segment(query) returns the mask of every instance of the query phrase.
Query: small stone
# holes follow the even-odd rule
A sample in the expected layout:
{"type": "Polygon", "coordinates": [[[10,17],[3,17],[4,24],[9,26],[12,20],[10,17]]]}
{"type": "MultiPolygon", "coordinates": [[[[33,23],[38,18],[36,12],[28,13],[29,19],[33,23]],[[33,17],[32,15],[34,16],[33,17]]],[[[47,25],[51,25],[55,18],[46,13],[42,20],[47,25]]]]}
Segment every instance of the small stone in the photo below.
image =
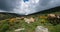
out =
{"type": "Polygon", "coordinates": [[[57,18],[60,19],[60,15],[57,15],[57,18]]]}
{"type": "Polygon", "coordinates": [[[17,31],[25,30],[25,28],[20,28],[13,31],[19,32],[17,31]]]}
{"type": "Polygon", "coordinates": [[[42,26],[37,26],[37,29],[36,27],[35,32],[48,32],[48,29],[42,26]]]}

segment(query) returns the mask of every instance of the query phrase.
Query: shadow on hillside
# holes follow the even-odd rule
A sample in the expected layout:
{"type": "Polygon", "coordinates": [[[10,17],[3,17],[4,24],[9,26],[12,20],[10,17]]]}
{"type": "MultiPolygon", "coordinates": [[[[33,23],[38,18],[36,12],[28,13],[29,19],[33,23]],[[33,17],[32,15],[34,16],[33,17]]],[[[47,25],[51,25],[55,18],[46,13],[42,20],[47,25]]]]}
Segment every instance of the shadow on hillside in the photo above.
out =
{"type": "Polygon", "coordinates": [[[45,10],[39,13],[51,13],[56,12],[60,12],[60,6],[58,7],[53,8],[46,10],[45,10]]]}

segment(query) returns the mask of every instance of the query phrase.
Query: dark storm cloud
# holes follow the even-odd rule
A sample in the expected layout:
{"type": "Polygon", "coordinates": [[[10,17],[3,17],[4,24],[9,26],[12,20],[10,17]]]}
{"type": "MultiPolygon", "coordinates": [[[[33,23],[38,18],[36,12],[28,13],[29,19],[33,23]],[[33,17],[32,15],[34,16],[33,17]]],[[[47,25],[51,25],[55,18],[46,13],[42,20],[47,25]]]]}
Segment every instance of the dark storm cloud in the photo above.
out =
{"type": "Polygon", "coordinates": [[[40,11],[48,9],[55,7],[60,6],[60,0],[40,0],[39,3],[39,4],[36,8],[36,10],[40,11]]]}
{"type": "MultiPolygon", "coordinates": [[[[10,12],[12,12],[12,13],[17,13],[17,14],[20,14],[20,13],[23,14],[24,13],[25,16],[25,13],[24,12],[26,12],[26,14],[31,14],[31,12],[34,13],[36,12],[42,11],[47,9],[50,9],[50,8],[57,7],[57,6],[60,6],[60,0],[39,0],[39,2],[35,5],[36,7],[34,8],[33,7],[31,9],[36,9],[32,11],[32,10],[29,12],[28,11],[23,11],[22,13],[21,10],[20,10],[21,8],[20,9],[21,5],[20,5],[21,4],[20,1],[22,1],[22,0],[0,0],[0,13],[1,11],[8,11],[8,12],[10,11],[10,12]],[[18,5],[19,5],[19,9],[17,9],[18,5]],[[17,10],[14,10],[16,8],[17,10]],[[17,10],[19,10],[18,12],[17,10]],[[18,2],[18,3],[17,3],[18,2]],[[18,13],[19,12],[19,13],[18,13]]],[[[31,2],[29,5],[32,4],[31,2]]],[[[32,0],[29,0],[32,1],[32,0]]],[[[24,5],[23,6],[24,6],[24,5]]]]}
{"type": "Polygon", "coordinates": [[[13,9],[15,7],[16,1],[17,0],[0,0],[0,9],[3,10],[9,11],[13,9]]]}
{"type": "Polygon", "coordinates": [[[44,6],[48,4],[48,2],[52,1],[50,0],[40,0],[41,4],[39,4],[44,6]]]}

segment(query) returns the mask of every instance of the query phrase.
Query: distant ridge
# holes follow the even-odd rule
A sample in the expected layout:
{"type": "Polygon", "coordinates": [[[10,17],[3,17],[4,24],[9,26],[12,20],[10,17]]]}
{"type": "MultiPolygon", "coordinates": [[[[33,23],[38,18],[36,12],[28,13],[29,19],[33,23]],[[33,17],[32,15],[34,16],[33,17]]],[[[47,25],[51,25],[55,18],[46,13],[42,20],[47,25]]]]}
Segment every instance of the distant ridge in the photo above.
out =
{"type": "MultiPolygon", "coordinates": [[[[36,13],[31,14],[29,15],[40,14],[50,13],[55,12],[60,12],[60,6],[56,7],[49,9],[41,11],[36,13]]],[[[0,14],[8,14],[18,16],[26,16],[24,15],[23,15],[12,13],[0,12],[0,14]]]]}
{"type": "Polygon", "coordinates": [[[38,14],[42,14],[49,13],[56,12],[60,12],[60,6],[59,6],[57,7],[56,7],[49,9],[41,11],[36,13],[31,14],[29,15],[38,14]]]}

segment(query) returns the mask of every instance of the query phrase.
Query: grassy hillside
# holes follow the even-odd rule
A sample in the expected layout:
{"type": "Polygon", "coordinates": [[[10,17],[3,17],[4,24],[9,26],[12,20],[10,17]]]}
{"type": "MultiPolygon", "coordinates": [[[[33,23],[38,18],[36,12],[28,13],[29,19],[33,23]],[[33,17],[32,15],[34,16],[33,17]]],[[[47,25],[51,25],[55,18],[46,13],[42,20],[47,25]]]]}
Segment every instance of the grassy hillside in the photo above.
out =
{"type": "Polygon", "coordinates": [[[25,28],[25,30],[18,31],[21,32],[35,32],[35,28],[38,26],[43,26],[47,28],[48,28],[49,32],[60,32],[60,24],[54,25],[48,22],[50,21],[46,18],[47,16],[47,14],[51,13],[56,14],[60,14],[60,11],[58,11],[60,8],[58,9],[59,8],[55,9],[52,9],[56,11],[55,12],[51,10],[53,12],[47,12],[49,13],[45,12],[44,12],[33,14],[25,16],[21,16],[12,14],[9,14],[5,13],[7,14],[1,13],[0,14],[0,32],[15,32],[15,30],[21,28],[25,28]],[[25,22],[24,18],[30,18],[30,17],[34,18],[35,21],[33,23],[29,23],[29,24],[25,22]],[[22,19],[20,18],[23,17],[22,19]]]}

